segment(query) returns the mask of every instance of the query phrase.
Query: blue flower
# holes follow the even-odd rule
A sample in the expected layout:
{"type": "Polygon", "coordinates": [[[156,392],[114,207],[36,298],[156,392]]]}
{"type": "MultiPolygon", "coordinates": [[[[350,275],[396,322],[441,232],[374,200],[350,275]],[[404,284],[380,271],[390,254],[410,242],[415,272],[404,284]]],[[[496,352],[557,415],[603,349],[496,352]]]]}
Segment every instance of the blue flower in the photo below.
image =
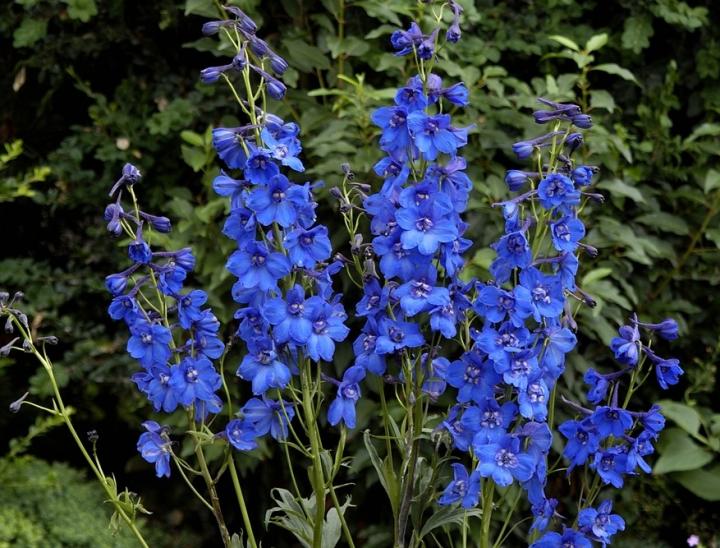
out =
{"type": "Polygon", "coordinates": [[[128,247],[128,253],[129,257],[134,263],[147,264],[152,260],[153,256],[152,252],[148,244],[142,239],[142,234],[139,228],[137,237],[128,247]]]}
{"type": "Polygon", "coordinates": [[[274,162],[270,153],[267,149],[251,147],[251,152],[247,159],[244,169],[244,174],[249,181],[255,184],[266,184],[270,182],[272,178],[279,174],[279,169],[276,163],[274,162]]]}
{"type": "Polygon", "coordinates": [[[225,162],[228,167],[235,169],[244,168],[247,161],[247,155],[245,150],[242,145],[243,141],[242,133],[234,129],[222,128],[216,128],[212,130],[212,139],[213,145],[217,152],[219,157],[225,162]]]}
{"type": "Polygon", "coordinates": [[[487,444],[473,444],[473,448],[479,461],[478,472],[483,478],[492,478],[496,485],[503,487],[510,485],[514,479],[521,482],[529,480],[535,469],[535,459],[530,455],[520,451],[520,440],[516,437],[506,435],[496,442],[487,444]]]}
{"type": "Polygon", "coordinates": [[[565,361],[565,355],[574,349],[577,343],[577,337],[566,327],[562,327],[559,325],[550,325],[545,331],[545,337],[546,341],[542,364],[543,368],[551,371],[556,379],[561,374],[565,361]]]}
{"type": "Polygon", "coordinates": [[[186,294],[177,296],[178,314],[181,327],[185,329],[190,329],[193,323],[199,321],[202,316],[201,306],[206,303],[208,297],[206,292],[201,290],[194,290],[186,294]]]}
{"type": "Polygon", "coordinates": [[[568,420],[560,425],[558,429],[568,440],[564,450],[563,455],[570,460],[570,465],[568,469],[568,475],[574,467],[583,465],[591,455],[598,451],[600,441],[595,428],[588,420],[582,421],[568,420]]]}
{"type": "Polygon", "coordinates": [[[667,390],[669,386],[678,384],[679,378],[685,371],[679,366],[679,360],[675,358],[663,359],[653,355],[651,358],[654,363],[657,381],[663,390],[667,390]]]}
{"type": "Polygon", "coordinates": [[[370,372],[377,375],[381,375],[385,373],[386,369],[386,360],[385,355],[380,354],[375,351],[377,338],[377,322],[372,318],[368,318],[361,334],[353,343],[353,350],[355,357],[355,365],[363,367],[370,372]]]}
{"type": "Polygon", "coordinates": [[[236,240],[238,247],[242,247],[247,243],[255,240],[257,231],[256,226],[256,219],[254,214],[251,210],[244,207],[238,207],[233,209],[224,224],[222,231],[228,237],[236,240]]]}
{"type": "Polygon", "coordinates": [[[308,230],[300,228],[293,230],[286,235],[284,241],[285,247],[288,251],[291,262],[296,266],[303,268],[313,268],[317,263],[329,259],[332,253],[332,249],[327,227],[323,226],[317,226],[308,230]]]}
{"type": "Polygon", "coordinates": [[[542,318],[555,318],[562,314],[564,305],[564,299],[561,281],[558,276],[550,276],[542,273],[534,267],[528,267],[520,273],[520,284],[530,291],[531,299],[530,303],[533,310],[533,316],[536,321],[540,322],[542,318]]]}
{"type": "Polygon", "coordinates": [[[609,382],[605,376],[601,375],[591,368],[584,374],[584,380],[586,384],[590,385],[590,389],[588,392],[587,397],[589,402],[596,404],[605,399],[609,385],[609,382]]]}
{"type": "Polygon", "coordinates": [[[522,392],[526,389],[530,378],[538,376],[538,363],[535,349],[518,351],[505,352],[501,360],[497,360],[493,359],[495,371],[503,376],[504,382],[517,388],[522,392]]]}
{"type": "Polygon", "coordinates": [[[410,145],[410,137],[407,124],[408,116],[408,112],[406,108],[401,106],[390,106],[379,108],[372,113],[371,118],[372,122],[383,130],[380,142],[381,149],[388,152],[399,151],[403,151],[410,145]]]}
{"type": "Polygon", "coordinates": [[[615,488],[620,489],[623,485],[623,474],[627,473],[627,454],[623,452],[620,448],[613,447],[607,450],[601,450],[596,453],[593,461],[590,465],[592,469],[596,470],[604,484],[612,484],[615,488]]]}
{"type": "Polygon", "coordinates": [[[612,514],[612,500],[605,500],[595,509],[591,507],[582,509],[578,514],[578,525],[581,531],[593,536],[605,545],[611,541],[611,537],[618,532],[625,529],[625,522],[622,517],[616,514],[612,514]]]}
{"type": "Polygon", "coordinates": [[[494,386],[501,380],[492,367],[491,363],[483,359],[480,353],[471,351],[463,354],[460,359],[452,362],[448,368],[446,377],[447,383],[459,390],[457,398],[457,402],[464,403],[471,401],[482,402],[494,396],[494,386]]]}
{"type": "Polygon", "coordinates": [[[580,192],[575,189],[572,181],[567,176],[557,173],[552,173],[545,178],[541,180],[538,186],[538,196],[541,206],[546,209],[551,210],[561,206],[567,206],[578,205],[580,202],[580,192]]]}
{"type": "Polygon", "coordinates": [[[262,399],[256,398],[252,398],[242,407],[241,411],[242,419],[248,422],[256,432],[257,436],[263,436],[269,433],[276,440],[283,440],[287,438],[288,432],[288,425],[295,415],[295,410],[292,403],[282,400],[276,401],[263,397],[262,399]]]}
{"type": "Polygon", "coordinates": [[[548,386],[542,378],[538,378],[532,379],[532,376],[527,382],[525,389],[519,392],[518,400],[520,413],[525,418],[538,421],[542,421],[546,420],[548,412],[547,404],[548,406],[549,391],[548,386]]]}
{"type": "Polygon", "coordinates": [[[397,277],[403,280],[409,280],[418,267],[429,264],[430,260],[430,256],[422,255],[416,250],[409,250],[405,249],[402,243],[401,238],[404,232],[398,227],[386,236],[379,236],[373,239],[373,249],[380,258],[380,270],[387,279],[397,277]]]}
{"type": "Polygon", "coordinates": [[[510,322],[505,322],[496,329],[487,324],[481,332],[470,333],[476,341],[479,348],[487,354],[494,362],[502,362],[505,358],[505,353],[513,353],[521,351],[530,340],[530,332],[524,327],[517,328],[510,322]]]}
{"type": "Polygon", "coordinates": [[[261,395],[271,388],[284,389],[290,381],[291,375],[289,368],[279,360],[276,352],[271,341],[266,338],[258,338],[251,341],[248,345],[248,353],[243,359],[237,371],[237,375],[244,380],[252,382],[252,390],[254,395],[261,395]]]}
{"type": "Polygon", "coordinates": [[[506,433],[511,423],[517,414],[517,406],[511,402],[506,402],[501,407],[494,398],[490,397],[478,402],[478,405],[471,405],[464,413],[461,419],[463,426],[475,432],[473,443],[477,445],[498,442],[506,433]]]}
{"type": "Polygon", "coordinates": [[[618,329],[620,337],[616,337],[611,340],[610,348],[613,350],[616,359],[623,364],[633,366],[637,364],[639,356],[640,338],[639,332],[636,325],[633,327],[625,325],[618,329]]]}
{"type": "Polygon", "coordinates": [[[311,336],[312,322],[308,319],[305,307],[305,290],[297,284],[287,292],[285,299],[275,298],[269,300],[263,305],[262,313],[269,323],[274,326],[273,335],[276,342],[283,343],[291,340],[298,344],[305,344],[311,336]]]}
{"type": "Polygon", "coordinates": [[[152,324],[139,318],[130,328],[131,336],[128,341],[127,346],[127,351],[133,358],[138,359],[143,366],[148,367],[155,363],[160,364],[165,364],[170,357],[172,353],[169,345],[172,340],[172,334],[166,327],[156,324],[152,324]]]}
{"type": "Polygon", "coordinates": [[[650,330],[654,331],[662,338],[669,341],[677,339],[679,332],[679,327],[677,321],[671,318],[667,318],[661,322],[656,324],[638,322],[634,319],[634,323],[650,330]]]}
{"type": "Polygon", "coordinates": [[[170,467],[171,443],[166,432],[166,427],[162,427],[156,421],[146,421],[141,424],[147,431],[140,435],[137,445],[137,449],[140,453],[143,459],[150,463],[154,463],[157,477],[170,477],[170,467]]]}
{"type": "Polygon", "coordinates": [[[260,242],[250,242],[241,250],[236,250],[230,257],[226,266],[231,273],[238,277],[239,286],[246,289],[255,288],[265,291],[276,289],[278,280],[288,275],[291,269],[288,259],[281,253],[268,250],[265,244],[260,242]]]}
{"type": "Polygon", "coordinates": [[[343,421],[348,428],[355,428],[356,424],[356,404],[361,395],[359,384],[364,378],[366,374],[365,368],[359,366],[352,366],[345,371],[342,381],[338,383],[337,392],[337,396],[330,405],[328,409],[328,422],[334,426],[343,421]]]}
{"type": "Polygon", "coordinates": [[[268,226],[275,223],[284,228],[288,228],[296,222],[298,217],[297,210],[303,207],[305,201],[305,197],[302,187],[290,183],[285,175],[279,174],[272,177],[266,184],[262,184],[254,188],[249,195],[247,201],[247,206],[254,212],[257,219],[263,225],[268,226]]]}
{"type": "Polygon", "coordinates": [[[426,160],[435,160],[440,153],[455,155],[458,147],[464,146],[467,142],[467,129],[461,128],[452,128],[450,124],[451,120],[450,116],[446,114],[429,115],[421,111],[411,112],[407,117],[407,128],[415,144],[426,160]]]}
{"type": "Polygon", "coordinates": [[[343,341],[349,333],[349,328],[344,325],[346,315],[341,304],[330,304],[320,297],[314,296],[306,301],[307,318],[312,322],[312,330],[306,346],[308,355],[315,361],[332,361],[335,350],[335,342],[343,341]]]}
{"type": "Polygon", "coordinates": [[[231,445],[238,450],[243,451],[250,451],[258,447],[256,440],[257,434],[251,424],[245,420],[237,419],[232,419],[227,425],[225,429],[225,436],[231,445]]]}
{"type": "Polygon", "coordinates": [[[591,167],[587,166],[580,166],[572,171],[571,176],[574,183],[579,186],[586,186],[591,184],[593,176],[596,170],[591,167]]]}
{"type": "Polygon", "coordinates": [[[108,313],[111,318],[115,320],[123,320],[129,324],[133,323],[139,312],[139,308],[135,299],[128,295],[121,295],[114,298],[108,308],[108,313]]]}
{"type": "Polygon", "coordinates": [[[222,386],[222,380],[210,361],[204,357],[197,358],[187,357],[182,360],[180,364],[172,368],[169,384],[177,396],[178,401],[183,405],[188,406],[200,402],[205,403],[207,411],[214,413],[221,411],[222,403],[215,393],[222,386]]]}
{"type": "Polygon", "coordinates": [[[443,306],[450,305],[450,295],[448,289],[444,287],[437,287],[437,272],[434,267],[430,265],[424,269],[419,270],[415,272],[413,279],[396,288],[393,295],[400,300],[400,305],[404,313],[408,316],[413,316],[421,312],[426,311],[435,306],[443,306]]]}
{"type": "Polygon", "coordinates": [[[476,471],[469,475],[465,467],[461,464],[457,463],[452,463],[453,475],[453,479],[447,486],[438,500],[438,504],[443,505],[449,505],[461,500],[461,507],[468,509],[477,506],[480,492],[480,474],[476,471]]]}
{"type": "Polygon", "coordinates": [[[367,277],[363,287],[363,295],[360,301],[356,305],[356,315],[360,317],[374,316],[384,311],[387,305],[389,297],[389,286],[381,287],[376,277],[367,277]]]}
{"type": "Polygon", "coordinates": [[[424,110],[428,104],[427,98],[423,92],[422,87],[418,88],[410,85],[408,86],[399,88],[395,96],[395,103],[399,106],[405,107],[407,112],[420,111],[424,110]]]}
{"type": "Polygon", "coordinates": [[[460,405],[455,405],[449,411],[447,419],[438,427],[447,430],[452,437],[454,447],[460,451],[467,452],[473,439],[474,432],[466,427],[462,424],[460,412],[464,408],[460,405]]]}
{"type": "Polygon", "coordinates": [[[390,320],[389,318],[382,318],[379,323],[378,328],[378,335],[375,342],[375,351],[379,354],[388,354],[406,348],[414,348],[422,346],[425,342],[417,324],[408,322],[390,320]]]}
{"type": "Polygon", "coordinates": [[[168,413],[172,413],[177,407],[179,402],[177,393],[170,384],[172,372],[171,368],[166,364],[156,364],[151,366],[146,370],[133,374],[132,379],[137,385],[139,390],[146,394],[148,398],[152,403],[155,411],[162,411],[168,413]]]}
{"type": "Polygon", "coordinates": [[[527,239],[522,231],[516,231],[505,235],[497,242],[490,246],[497,252],[497,257],[492,263],[490,267],[490,272],[498,283],[503,283],[509,280],[511,271],[516,267],[525,268],[529,266],[532,259],[532,253],[527,239]]]}
{"type": "Polygon", "coordinates": [[[228,176],[222,169],[220,173],[213,181],[212,185],[215,192],[219,195],[225,197],[230,197],[231,210],[238,208],[243,206],[243,199],[244,191],[248,185],[248,181],[234,179],[228,176]]]}
{"type": "Polygon", "coordinates": [[[488,321],[495,323],[502,322],[507,316],[515,327],[523,326],[526,318],[532,314],[533,310],[531,303],[531,294],[529,290],[521,285],[516,286],[511,292],[500,288],[494,285],[485,285],[478,291],[478,296],[473,305],[474,309],[488,321]]]}
{"type": "Polygon", "coordinates": [[[437,250],[440,243],[453,242],[458,236],[457,224],[447,215],[452,208],[438,200],[428,200],[420,204],[406,208],[400,208],[396,214],[397,223],[403,230],[401,237],[402,247],[407,250],[417,248],[422,255],[433,255],[437,250]]]}
{"type": "Polygon", "coordinates": [[[556,221],[550,223],[551,234],[554,247],[559,251],[573,252],[577,249],[579,240],[585,236],[585,228],[582,222],[576,218],[566,216],[556,221]]]}
{"type": "Polygon", "coordinates": [[[591,422],[595,426],[600,437],[602,439],[612,435],[617,438],[621,438],[627,430],[631,428],[633,423],[633,419],[630,413],[621,408],[606,406],[599,406],[590,417],[591,422]]]}
{"type": "Polygon", "coordinates": [[[592,548],[592,543],[582,534],[572,529],[565,528],[562,534],[551,532],[547,533],[542,537],[533,543],[529,548],[592,548]]]}
{"type": "Polygon", "coordinates": [[[284,139],[280,140],[275,138],[267,128],[263,128],[261,132],[261,137],[264,144],[270,151],[273,158],[281,162],[281,164],[299,172],[303,172],[304,168],[303,164],[297,157],[302,149],[297,139],[293,138],[284,139]]]}

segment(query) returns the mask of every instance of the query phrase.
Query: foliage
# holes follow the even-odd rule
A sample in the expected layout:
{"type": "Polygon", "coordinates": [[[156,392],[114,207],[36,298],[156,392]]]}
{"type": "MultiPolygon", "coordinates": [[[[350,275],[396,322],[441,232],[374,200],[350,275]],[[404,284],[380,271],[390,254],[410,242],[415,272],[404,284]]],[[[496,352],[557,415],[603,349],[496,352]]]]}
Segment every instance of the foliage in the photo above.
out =
{"type": "MultiPolygon", "coordinates": [[[[51,464],[29,456],[0,458],[0,546],[20,546],[30,548],[74,546],[81,547],[133,547],[137,545],[129,531],[122,530],[114,535],[107,525],[107,510],[96,484],[88,481],[82,473],[62,463],[51,464]]],[[[157,545],[167,545],[169,541],[156,527],[152,535],[157,545]]]]}
{"type": "MultiPolygon", "coordinates": [[[[701,451],[713,457],[700,471],[714,473],[717,451],[691,434],[715,440],[718,329],[720,301],[712,298],[720,277],[720,167],[718,163],[720,124],[720,30],[712,22],[713,1],[650,0],[646,2],[542,0],[534,2],[464,2],[466,30],[453,62],[443,60],[441,69],[469,85],[472,106],[464,118],[478,125],[466,153],[476,187],[471,210],[470,237],[476,242],[475,273],[483,276],[492,258],[486,247],[500,228],[490,204],[506,197],[502,176],[508,160],[503,150],[513,137],[529,129],[523,111],[534,108],[534,97],[549,94],[555,99],[586,101],[596,123],[588,138],[608,203],[593,213],[588,240],[602,251],[581,284],[599,303],[592,311],[582,311],[581,322],[594,328],[566,373],[571,386],[590,365],[602,364],[601,344],[633,308],[646,317],[678,316],[685,336],[674,347],[691,381],[692,391],[671,393],[674,401],[697,411],[706,425],[692,433],[677,425],[701,451]],[[607,35],[590,66],[620,67],[633,75],[635,82],[617,68],[590,70],[576,64],[591,38],[607,35]]],[[[146,414],[124,380],[130,370],[129,360],[118,356],[120,336],[103,318],[104,295],[94,273],[111,270],[118,257],[103,244],[95,207],[128,154],[140,161],[155,185],[147,190],[152,206],[168,203],[170,215],[180,220],[171,245],[193,245],[199,257],[197,279],[215,295],[229,289],[230,279],[222,267],[227,250],[219,232],[223,200],[211,196],[210,183],[216,173],[209,155],[208,118],[220,124],[224,99],[197,85],[197,72],[211,60],[205,39],[197,39],[198,16],[214,9],[212,1],[160,2],[25,0],[0,6],[0,31],[14,42],[0,51],[4,72],[0,85],[0,142],[23,141],[24,151],[1,175],[20,181],[24,174],[51,164],[53,171],[43,182],[33,183],[35,195],[0,204],[0,224],[4,234],[18,236],[3,242],[0,286],[25,289],[33,308],[47,312],[40,322],[45,330],[62,336],[57,378],[87,378],[88,382],[68,388],[82,418],[102,430],[117,431],[117,447],[127,447],[136,433],[127,426],[146,414]],[[109,406],[99,394],[118,394],[109,406]]],[[[304,159],[312,178],[338,182],[341,162],[350,161],[357,178],[376,182],[371,172],[375,134],[366,113],[389,97],[388,82],[404,78],[402,64],[384,46],[390,31],[406,22],[410,3],[400,0],[246,2],[241,6],[260,21],[271,22],[276,31],[268,40],[291,63],[289,98],[279,113],[303,126],[304,159]]],[[[661,535],[681,545],[707,504],[682,486],[687,470],[657,475],[683,513],[647,528],[648,539],[661,535]]],[[[26,389],[32,367],[0,368],[2,401],[11,401],[26,389]]],[[[372,465],[359,437],[347,441],[358,458],[354,469],[363,475],[372,465]]],[[[383,493],[374,475],[366,480],[357,503],[383,493]]],[[[222,321],[231,317],[230,303],[211,302],[222,321]]],[[[23,424],[0,419],[2,431],[21,432],[23,424]]],[[[261,492],[276,483],[261,472],[255,475],[261,492]]],[[[359,426],[364,429],[376,411],[370,408],[360,412],[359,426]]],[[[31,386],[37,395],[49,389],[36,377],[31,386]]],[[[656,395],[649,390],[640,394],[650,402],[656,395]]]]}

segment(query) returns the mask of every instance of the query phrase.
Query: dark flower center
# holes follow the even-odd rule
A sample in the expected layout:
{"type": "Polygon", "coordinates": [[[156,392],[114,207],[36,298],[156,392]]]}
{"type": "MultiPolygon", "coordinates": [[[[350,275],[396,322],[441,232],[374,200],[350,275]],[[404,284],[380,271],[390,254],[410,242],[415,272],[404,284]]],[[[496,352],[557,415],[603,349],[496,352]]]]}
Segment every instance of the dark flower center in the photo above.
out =
{"type": "Polygon", "coordinates": [[[418,230],[422,232],[426,232],[433,227],[433,223],[431,219],[427,217],[422,217],[416,221],[415,225],[418,230]]]}
{"type": "Polygon", "coordinates": [[[478,366],[471,364],[466,367],[464,374],[464,381],[469,384],[477,385],[480,382],[482,370],[478,366]]]}
{"type": "Polygon", "coordinates": [[[515,454],[505,449],[501,449],[495,456],[496,464],[501,467],[506,468],[515,468],[518,464],[518,460],[515,454]]]}
{"type": "Polygon", "coordinates": [[[197,370],[193,367],[189,367],[186,371],[185,376],[185,378],[187,382],[192,383],[196,382],[199,376],[199,374],[197,370]]]}

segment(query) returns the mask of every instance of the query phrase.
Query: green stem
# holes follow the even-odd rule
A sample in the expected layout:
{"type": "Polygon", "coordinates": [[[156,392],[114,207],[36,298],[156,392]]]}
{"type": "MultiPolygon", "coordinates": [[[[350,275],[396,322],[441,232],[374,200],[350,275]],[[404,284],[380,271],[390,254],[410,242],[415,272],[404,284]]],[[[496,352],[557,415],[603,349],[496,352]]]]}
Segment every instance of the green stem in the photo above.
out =
{"type": "Polygon", "coordinates": [[[313,548],[321,548],[325,511],[325,484],[321,458],[319,441],[317,437],[316,416],[312,396],[310,392],[310,387],[313,383],[311,375],[309,362],[306,362],[302,372],[302,377],[303,409],[311,445],[311,452],[313,464],[312,477],[313,488],[315,495],[315,513],[313,533],[313,548]]]}
{"type": "Polygon", "coordinates": [[[483,483],[482,489],[483,493],[482,520],[481,529],[482,527],[482,533],[480,547],[483,548],[490,548],[490,528],[493,508],[492,510],[494,491],[494,484],[491,479],[486,479],[483,483]]]}
{"type": "MultiPolygon", "coordinates": [[[[210,496],[210,501],[213,509],[213,513],[216,519],[224,545],[228,548],[231,544],[230,535],[223,517],[222,510],[213,479],[209,471],[203,450],[200,444],[195,439],[195,453],[199,462],[202,474],[208,489],[210,496]]],[[[193,428],[194,430],[194,422],[191,422],[193,428]]]]}
{"type": "Polygon", "coordinates": [[[80,451],[96,477],[101,484],[116,511],[131,530],[142,547],[149,548],[148,544],[134,522],[123,508],[117,498],[117,494],[110,486],[107,479],[98,467],[86,449],[71,421],[69,413],[67,412],[53,371],[51,362],[44,357],[36,348],[29,333],[25,331],[23,326],[14,315],[11,315],[12,320],[24,339],[29,342],[31,351],[42,365],[48,375],[59,412],[69,431],[80,451]]]}
{"type": "Polygon", "coordinates": [[[249,542],[252,548],[257,548],[257,543],[253,532],[252,525],[247,509],[242,490],[239,480],[232,452],[229,455],[229,468],[231,475],[233,484],[240,508],[245,529],[249,542]]]}

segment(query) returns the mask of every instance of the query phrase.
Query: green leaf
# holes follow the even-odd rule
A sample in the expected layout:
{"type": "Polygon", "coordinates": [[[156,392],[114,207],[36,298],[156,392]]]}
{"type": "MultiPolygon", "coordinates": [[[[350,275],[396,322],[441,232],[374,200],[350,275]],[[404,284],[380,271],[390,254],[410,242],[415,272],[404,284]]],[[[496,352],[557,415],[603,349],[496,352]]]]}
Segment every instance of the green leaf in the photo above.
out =
{"type": "Polygon", "coordinates": [[[577,43],[570,39],[566,37],[559,35],[552,35],[547,38],[555,41],[568,48],[576,52],[579,52],[581,48],[577,43]]]}
{"type": "Polygon", "coordinates": [[[619,76],[624,79],[630,81],[637,83],[635,76],[629,70],[625,69],[614,63],[607,63],[594,66],[589,70],[599,71],[619,76]]]}
{"type": "Polygon", "coordinates": [[[658,444],[657,451],[662,454],[657,461],[653,470],[654,475],[664,474],[669,472],[693,470],[700,468],[706,464],[713,460],[713,455],[696,444],[685,431],[679,428],[671,428],[664,431],[658,444]]]}
{"type": "Polygon", "coordinates": [[[457,525],[461,525],[465,517],[477,516],[481,516],[482,512],[478,509],[467,510],[461,507],[453,506],[445,506],[434,512],[425,522],[417,538],[422,539],[433,530],[439,527],[452,524],[457,525]]]}
{"type": "Polygon", "coordinates": [[[622,36],[621,41],[623,48],[631,50],[635,53],[639,53],[650,45],[650,39],[654,33],[651,18],[645,15],[633,16],[626,19],[622,36]]]}
{"type": "Polygon", "coordinates": [[[614,271],[610,268],[596,268],[585,274],[582,279],[581,284],[582,287],[589,285],[610,275],[614,271]]]}
{"type": "Polygon", "coordinates": [[[97,15],[98,11],[95,0],[64,0],[68,5],[68,14],[71,19],[76,19],[85,22],[89,21],[93,16],[97,15]]]}
{"type": "Polygon", "coordinates": [[[589,52],[595,51],[600,49],[607,44],[608,40],[608,35],[605,33],[592,36],[587,42],[585,46],[585,50],[589,52]]]}
{"type": "Polygon", "coordinates": [[[662,414],[669,418],[691,435],[697,434],[701,424],[700,416],[696,409],[681,403],[670,400],[663,400],[658,402],[662,409],[662,414]]]}
{"type": "Polygon", "coordinates": [[[668,232],[680,235],[687,235],[689,232],[689,228],[686,221],[682,218],[665,212],[655,212],[642,215],[636,218],[635,221],[639,223],[654,227],[663,232],[668,232]]]}
{"type": "Polygon", "coordinates": [[[705,230],[705,237],[714,243],[716,247],[720,248],[720,228],[714,228],[705,230]]]}
{"type": "Polygon", "coordinates": [[[705,195],[716,189],[720,188],[720,173],[714,169],[709,169],[705,177],[703,188],[705,195]]]}
{"type": "Polygon", "coordinates": [[[317,47],[298,39],[287,39],[282,42],[288,52],[288,60],[291,65],[303,72],[314,72],[316,69],[325,70],[329,69],[331,65],[325,54],[317,47]]]}
{"type": "Polygon", "coordinates": [[[211,18],[217,18],[219,15],[218,11],[214,4],[213,0],[187,0],[185,4],[185,15],[198,15],[211,18]]]}
{"type": "Polygon", "coordinates": [[[27,47],[32,45],[46,36],[47,32],[48,20],[44,19],[24,18],[21,24],[13,33],[13,46],[16,48],[27,47]]]}
{"type": "Polygon", "coordinates": [[[616,106],[615,102],[612,96],[608,91],[604,90],[593,90],[591,93],[591,106],[593,109],[598,108],[605,108],[608,112],[612,112],[615,110],[616,106]]]}
{"type": "Polygon", "coordinates": [[[684,145],[691,143],[702,137],[716,137],[720,135],[720,124],[706,122],[699,125],[684,141],[684,145]]]}
{"type": "Polygon", "coordinates": [[[633,186],[619,179],[614,179],[609,181],[604,181],[598,184],[598,188],[604,189],[611,192],[611,197],[618,195],[630,198],[638,203],[644,203],[645,200],[640,191],[633,186]]]}
{"type": "Polygon", "coordinates": [[[181,155],[186,164],[192,168],[194,172],[199,172],[204,167],[206,160],[206,155],[203,149],[188,146],[183,144],[181,147],[181,155]]]}
{"type": "Polygon", "coordinates": [[[708,470],[700,469],[673,474],[671,477],[677,481],[687,489],[699,497],[709,501],[720,501],[720,465],[716,465],[708,470]]]}
{"type": "Polygon", "coordinates": [[[394,472],[387,463],[382,461],[373,444],[369,430],[366,430],[363,434],[363,441],[370,458],[371,462],[377,473],[381,484],[387,494],[394,512],[397,510],[399,499],[399,487],[397,483],[397,479],[394,472]]]}

